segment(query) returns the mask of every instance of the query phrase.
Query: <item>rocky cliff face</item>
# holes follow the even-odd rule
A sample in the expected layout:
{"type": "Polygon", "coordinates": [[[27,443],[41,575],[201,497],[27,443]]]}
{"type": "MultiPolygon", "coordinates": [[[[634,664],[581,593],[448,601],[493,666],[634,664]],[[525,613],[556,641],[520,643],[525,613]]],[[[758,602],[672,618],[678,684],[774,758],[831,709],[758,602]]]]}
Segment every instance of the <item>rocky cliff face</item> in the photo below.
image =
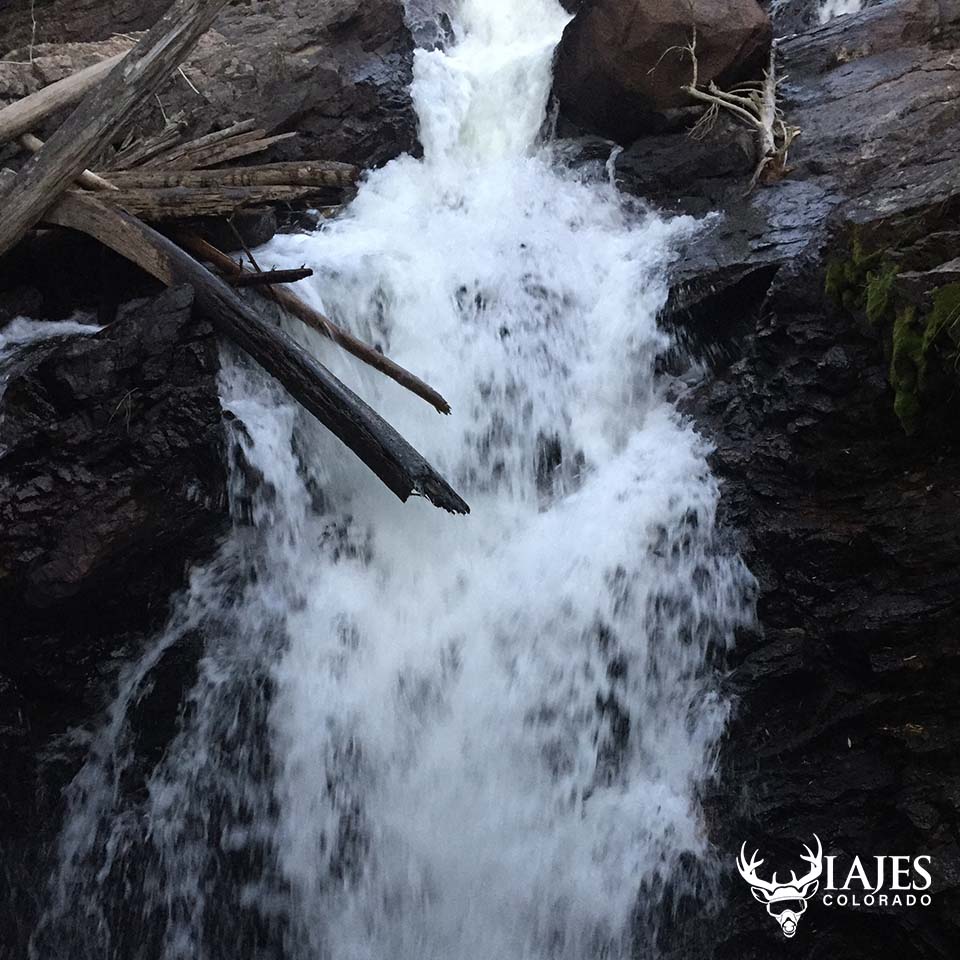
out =
{"type": "Polygon", "coordinates": [[[718,957],[952,957],[960,940],[960,765],[957,758],[960,733],[960,451],[957,425],[960,288],[956,268],[960,173],[956,159],[960,98],[956,58],[960,5],[932,0],[886,0],[854,15],[815,25],[781,43],[782,103],[788,121],[802,129],[786,180],[743,196],[754,159],[752,134],[722,121],[705,140],[691,141],[684,133],[648,135],[632,143],[616,160],[622,187],[679,212],[721,214],[684,252],[667,318],[687,351],[672,360],[680,372],[691,353],[707,367],[707,376],[688,378],[683,406],[717,445],[713,466],[724,481],[724,517],[760,583],[760,632],[742,638],[731,660],[730,688],[739,706],[727,741],[721,781],[709,801],[715,841],[727,875],[722,916],[704,919],[697,899],[677,901],[683,929],[665,932],[667,939],[718,957]],[[813,900],[795,939],[787,941],[732,867],[743,841],[792,868],[814,832],[839,862],[897,854],[933,856],[933,905],[917,909],[829,908],[813,900]]]}

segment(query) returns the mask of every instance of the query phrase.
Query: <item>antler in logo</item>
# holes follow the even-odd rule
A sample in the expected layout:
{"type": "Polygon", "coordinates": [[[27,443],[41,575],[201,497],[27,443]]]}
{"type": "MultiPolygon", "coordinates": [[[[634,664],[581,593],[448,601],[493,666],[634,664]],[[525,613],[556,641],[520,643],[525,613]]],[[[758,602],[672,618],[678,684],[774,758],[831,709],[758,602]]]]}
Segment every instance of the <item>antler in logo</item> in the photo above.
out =
{"type": "Polygon", "coordinates": [[[806,855],[801,858],[812,866],[801,879],[791,870],[791,882],[787,884],[779,883],[775,872],[769,882],[758,877],[756,871],[764,862],[755,850],[748,863],[746,856],[746,843],[742,845],[737,864],[740,875],[750,884],[754,898],[766,904],[767,912],[779,923],[784,935],[789,938],[795,935],[800,917],[806,909],[807,901],[816,894],[822,869],[822,846],[818,836],[814,834],[817,847],[816,854],[805,844],[806,855]]]}

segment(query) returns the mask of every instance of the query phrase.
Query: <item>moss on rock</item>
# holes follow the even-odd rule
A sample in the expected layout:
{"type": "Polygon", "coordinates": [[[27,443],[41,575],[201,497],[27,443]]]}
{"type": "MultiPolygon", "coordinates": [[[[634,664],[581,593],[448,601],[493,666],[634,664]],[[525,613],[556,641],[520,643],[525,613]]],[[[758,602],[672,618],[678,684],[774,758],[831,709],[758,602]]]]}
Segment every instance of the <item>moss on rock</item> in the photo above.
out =
{"type": "Polygon", "coordinates": [[[946,397],[958,394],[960,385],[960,283],[947,284],[933,291],[931,309],[924,310],[898,296],[896,281],[899,274],[897,251],[881,249],[867,252],[860,237],[855,233],[851,243],[849,259],[834,259],[828,264],[824,291],[838,305],[852,313],[862,313],[871,327],[880,332],[889,362],[889,381],[894,391],[894,409],[907,436],[916,434],[924,423],[946,397]]]}
{"type": "Polygon", "coordinates": [[[924,328],[913,305],[897,311],[892,330],[891,357],[889,379],[895,393],[894,409],[907,435],[916,434],[920,422],[922,409],[920,396],[925,364],[924,341],[924,328]]]}

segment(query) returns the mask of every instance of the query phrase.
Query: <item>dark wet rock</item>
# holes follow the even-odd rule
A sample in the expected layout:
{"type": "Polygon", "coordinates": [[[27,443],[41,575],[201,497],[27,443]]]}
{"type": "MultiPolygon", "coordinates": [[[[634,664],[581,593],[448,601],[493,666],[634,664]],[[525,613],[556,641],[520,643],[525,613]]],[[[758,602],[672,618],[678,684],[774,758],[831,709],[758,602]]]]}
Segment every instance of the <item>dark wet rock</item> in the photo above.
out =
{"type": "Polygon", "coordinates": [[[217,348],[210,326],[191,319],[192,291],[179,287],[153,300],[125,304],[116,323],[98,333],[52,337],[23,345],[5,358],[0,465],[5,480],[0,490],[0,600],[4,633],[0,671],[42,703],[83,700],[85,679],[99,672],[114,652],[115,636],[164,616],[170,594],[183,582],[186,566],[208,554],[224,528],[226,506],[221,419],[216,386],[217,348]]]}
{"type": "Polygon", "coordinates": [[[448,0],[408,0],[405,4],[406,19],[417,47],[429,50],[446,48],[454,39],[454,31],[450,16],[451,4],[448,0]]]}
{"type": "MultiPolygon", "coordinates": [[[[958,176],[954,144],[960,113],[954,46],[960,31],[960,4],[925,0],[890,0],[854,16],[840,18],[781,44],[780,69],[788,78],[781,89],[787,120],[803,130],[791,152],[789,177],[772,187],[745,194],[754,163],[749,154],[749,140],[728,119],[718,125],[698,144],[682,133],[641,138],[620,154],[615,167],[621,188],[649,197],[669,211],[703,216],[714,211],[701,235],[686,247],[678,276],[690,282],[691,297],[699,303],[703,290],[724,290],[739,275],[788,263],[807,251],[826,260],[834,237],[849,241],[849,224],[890,221],[918,207],[936,209],[958,192],[958,176]],[[682,183],[677,170],[690,172],[682,183]]],[[[723,341],[726,335],[722,322],[714,324],[715,337],[723,341]]]]}
{"type": "MultiPolygon", "coordinates": [[[[405,24],[402,0],[334,0],[325,4],[295,0],[259,0],[227,6],[179,72],[138,115],[133,130],[140,135],[155,135],[164,128],[164,116],[183,119],[187,136],[199,136],[235,121],[253,117],[271,132],[297,131],[300,136],[280,144],[259,159],[323,158],[376,167],[401,153],[417,149],[416,120],[407,89],[411,78],[413,42],[405,24]]],[[[81,59],[106,55],[114,33],[147,29],[168,5],[167,0],[103,3],[98,0],[52,0],[39,6],[34,64],[29,63],[30,17],[28,0],[15,0],[12,6],[0,11],[0,34],[7,46],[2,59],[23,62],[0,65],[0,102],[13,99],[85,64],[81,59]]],[[[62,118],[57,116],[40,134],[49,133],[62,118]]]]}
{"type": "Polygon", "coordinates": [[[936,384],[931,372],[918,422],[909,436],[899,403],[896,352],[905,348],[899,324],[910,306],[922,320],[956,280],[960,172],[955,157],[960,111],[955,50],[960,28],[960,3],[890,0],[783,42],[784,106],[788,120],[803,128],[787,180],[744,196],[752,164],[730,128],[719,127],[700,145],[680,135],[647,137],[634,144],[616,161],[619,179],[677,213],[720,212],[686,248],[665,321],[681,329],[681,342],[712,370],[682,401],[717,447],[712,462],[724,485],[724,521],[759,581],[761,633],[740,638],[730,683],[739,705],[726,748],[723,782],[709,801],[713,837],[727,872],[724,912],[707,922],[711,956],[742,959],[774,956],[862,958],[952,958],[960,939],[957,840],[960,824],[960,416],[956,371],[936,384]],[[789,944],[734,870],[734,857],[744,841],[789,867],[814,832],[839,860],[898,854],[933,856],[933,906],[920,908],[829,908],[814,900],[789,944]],[[889,297],[875,280],[890,268],[889,297]]]}
{"type": "Polygon", "coordinates": [[[4,290],[0,290],[0,331],[15,318],[23,316],[39,316],[42,309],[43,297],[37,289],[27,285],[18,284],[4,290]]]}
{"type": "Polygon", "coordinates": [[[745,77],[765,63],[772,35],[769,18],[754,0],[662,0],[654,5],[637,0],[595,0],[579,7],[577,14],[566,30],[557,54],[555,89],[564,115],[586,131],[599,133],[624,143],[659,124],[657,115],[691,103],[681,87],[691,80],[690,58],[674,48],[690,43],[692,27],[697,29],[700,79],[704,84],[712,80],[724,83],[745,77]]]}
{"type": "Polygon", "coordinates": [[[277,211],[271,208],[239,210],[228,220],[216,217],[200,218],[186,223],[185,227],[222,251],[231,252],[257,247],[270,241],[278,231],[279,221],[277,211]]]}

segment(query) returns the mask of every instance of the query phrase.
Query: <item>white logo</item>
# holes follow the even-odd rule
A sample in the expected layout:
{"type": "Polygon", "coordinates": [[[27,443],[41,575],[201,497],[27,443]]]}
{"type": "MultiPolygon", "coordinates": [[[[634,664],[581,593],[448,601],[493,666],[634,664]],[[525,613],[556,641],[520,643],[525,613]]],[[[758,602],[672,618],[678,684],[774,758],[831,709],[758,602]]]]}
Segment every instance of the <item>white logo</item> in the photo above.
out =
{"type": "Polygon", "coordinates": [[[784,935],[789,938],[795,935],[800,917],[806,909],[808,900],[816,894],[822,869],[823,850],[819,838],[814,834],[817,847],[816,854],[805,844],[806,855],[801,858],[810,864],[810,870],[799,879],[792,870],[790,883],[778,883],[776,872],[769,881],[759,878],[756,871],[765,861],[759,858],[756,849],[748,862],[746,856],[746,842],[742,845],[737,865],[740,874],[750,886],[755,899],[766,904],[767,913],[778,922],[784,935]]]}
{"type": "Polygon", "coordinates": [[[768,914],[778,922],[785,937],[792,938],[796,933],[799,921],[811,899],[822,889],[821,903],[826,908],[899,907],[931,906],[932,877],[929,868],[932,858],[928,856],[885,855],[868,858],[841,856],[843,867],[834,855],[824,856],[820,839],[815,833],[816,852],[804,844],[805,855],[801,857],[811,868],[800,878],[791,870],[789,883],[779,882],[775,872],[768,881],[758,875],[757,870],[764,862],[755,850],[748,861],[745,842],[736,861],[739,873],[750,886],[755,899],[765,904],[768,914]]]}

